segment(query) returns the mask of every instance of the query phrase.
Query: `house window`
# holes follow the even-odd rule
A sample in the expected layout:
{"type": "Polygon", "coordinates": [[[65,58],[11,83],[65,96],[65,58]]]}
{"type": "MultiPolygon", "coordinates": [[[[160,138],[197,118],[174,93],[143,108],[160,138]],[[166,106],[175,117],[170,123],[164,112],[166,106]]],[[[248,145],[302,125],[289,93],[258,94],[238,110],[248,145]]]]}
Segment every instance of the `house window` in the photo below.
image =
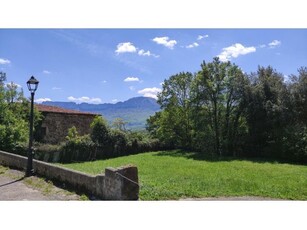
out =
{"type": "Polygon", "coordinates": [[[45,127],[41,127],[41,137],[44,138],[46,136],[47,132],[47,128],[45,127]]]}

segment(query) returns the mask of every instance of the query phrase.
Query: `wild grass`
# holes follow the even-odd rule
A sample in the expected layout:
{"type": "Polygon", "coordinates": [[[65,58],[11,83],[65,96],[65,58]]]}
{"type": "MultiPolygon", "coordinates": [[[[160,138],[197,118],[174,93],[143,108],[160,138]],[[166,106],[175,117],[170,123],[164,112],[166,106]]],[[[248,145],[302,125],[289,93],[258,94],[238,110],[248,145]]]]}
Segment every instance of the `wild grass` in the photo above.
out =
{"type": "Polygon", "coordinates": [[[0,174],[4,174],[8,169],[8,168],[0,165],[0,174]]]}
{"type": "Polygon", "coordinates": [[[195,198],[229,196],[255,196],[293,200],[307,200],[307,166],[301,165],[294,165],[283,163],[234,159],[211,160],[207,159],[196,153],[177,151],[163,151],[159,152],[152,152],[115,158],[114,159],[102,160],[91,162],[64,164],[62,166],[87,173],[92,174],[98,174],[104,172],[105,167],[117,167],[129,164],[138,166],[140,188],[140,200],[176,200],[182,198],[195,198]]]}

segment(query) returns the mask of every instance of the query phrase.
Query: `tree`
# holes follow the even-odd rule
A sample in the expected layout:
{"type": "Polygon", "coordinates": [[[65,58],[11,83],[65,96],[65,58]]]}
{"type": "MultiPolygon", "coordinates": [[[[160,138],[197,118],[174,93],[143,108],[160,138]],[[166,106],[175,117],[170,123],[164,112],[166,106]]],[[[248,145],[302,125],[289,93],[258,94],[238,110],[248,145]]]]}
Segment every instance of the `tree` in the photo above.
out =
{"type": "Polygon", "coordinates": [[[291,84],[290,89],[292,96],[292,102],[294,106],[295,116],[298,122],[303,122],[301,123],[307,124],[307,67],[302,67],[298,69],[299,76],[291,75],[292,81],[292,86],[291,84]]]}
{"type": "Polygon", "coordinates": [[[107,122],[103,117],[99,116],[98,116],[94,118],[94,119],[90,126],[91,126],[92,129],[91,136],[92,141],[97,145],[101,147],[105,147],[109,146],[111,140],[111,136],[109,126],[108,128],[107,122]]]}
{"type": "Polygon", "coordinates": [[[243,102],[244,104],[243,96],[247,83],[247,79],[239,68],[239,67],[229,62],[221,62],[218,58],[214,58],[212,63],[207,63],[203,62],[201,66],[202,70],[198,72],[193,88],[193,102],[195,127],[198,127],[196,134],[213,141],[214,149],[214,154],[220,156],[224,154],[234,154],[237,146],[236,145],[240,127],[244,121],[242,114],[244,110],[243,102]]]}
{"type": "Polygon", "coordinates": [[[290,100],[287,121],[284,128],[284,136],[282,141],[283,151],[283,157],[293,160],[301,162],[307,162],[307,67],[302,67],[298,69],[298,76],[294,75],[291,75],[291,82],[288,87],[290,94],[290,100]]]}
{"type": "Polygon", "coordinates": [[[301,67],[298,71],[298,76],[291,75],[291,81],[284,81],[284,75],[278,72],[270,66],[266,67],[258,67],[257,71],[245,75],[238,66],[229,62],[222,62],[216,57],[210,63],[202,62],[200,71],[196,74],[184,73],[177,74],[164,81],[162,92],[157,97],[162,110],[147,120],[147,129],[151,135],[170,147],[177,148],[186,148],[209,153],[216,156],[230,155],[234,156],[238,154],[246,156],[261,156],[288,159],[307,163],[307,67],[301,67]]]}
{"type": "Polygon", "coordinates": [[[112,145],[113,149],[112,153],[118,156],[119,155],[124,155],[127,150],[127,138],[125,133],[119,130],[111,130],[112,145]]]}
{"type": "Polygon", "coordinates": [[[182,72],[172,76],[167,80],[164,81],[162,92],[158,94],[158,102],[164,111],[162,113],[160,117],[158,135],[162,137],[164,141],[174,145],[178,147],[189,148],[191,147],[191,134],[192,128],[190,104],[191,98],[191,87],[194,76],[191,72],[182,72]]]}
{"type": "Polygon", "coordinates": [[[24,98],[22,90],[18,91],[17,85],[13,83],[7,84],[3,83],[6,81],[6,75],[1,72],[0,77],[0,149],[9,151],[13,151],[20,146],[25,143],[28,139],[28,114],[29,109],[28,105],[28,101],[24,98]]]}
{"type": "Polygon", "coordinates": [[[9,82],[11,83],[6,84],[6,95],[5,93],[6,100],[8,104],[11,104],[15,102],[22,102],[20,101],[24,100],[23,92],[22,88],[19,92],[18,89],[18,85],[13,82],[9,82]]]}
{"type": "Polygon", "coordinates": [[[3,85],[3,84],[6,80],[6,73],[5,73],[1,71],[0,74],[0,86],[3,85]]]}
{"type": "Polygon", "coordinates": [[[284,82],[283,75],[275,70],[270,66],[266,67],[258,67],[258,72],[250,74],[251,84],[246,95],[247,105],[247,121],[249,129],[249,151],[254,153],[254,155],[270,155],[277,154],[281,152],[284,127],[291,118],[289,108],[289,103],[287,103],[289,97],[286,85],[284,82]]]}
{"type": "Polygon", "coordinates": [[[113,127],[118,130],[125,132],[126,130],[126,126],[127,122],[126,122],[121,118],[115,118],[115,119],[112,124],[113,127]]]}

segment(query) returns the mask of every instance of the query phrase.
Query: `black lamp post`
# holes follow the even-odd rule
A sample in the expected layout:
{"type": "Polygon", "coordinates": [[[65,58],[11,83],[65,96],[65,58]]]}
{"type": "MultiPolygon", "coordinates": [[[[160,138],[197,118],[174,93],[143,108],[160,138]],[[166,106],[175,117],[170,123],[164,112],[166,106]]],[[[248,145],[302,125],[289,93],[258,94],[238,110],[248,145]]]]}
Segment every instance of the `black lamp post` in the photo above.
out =
{"type": "Polygon", "coordinates": [[[33,157],[34,153],[33,144],[33,115],[34,97],[35,91],[36,91],[38,87],[39,81],[34,78],[34,76],[32,76],[27,82],[27,84],[28,88],[31,93],[31,103],[30,122],[29,141],[28,157],[26,175],[27,177],[33,175],[34,172],[33,167],[33,157]]]}

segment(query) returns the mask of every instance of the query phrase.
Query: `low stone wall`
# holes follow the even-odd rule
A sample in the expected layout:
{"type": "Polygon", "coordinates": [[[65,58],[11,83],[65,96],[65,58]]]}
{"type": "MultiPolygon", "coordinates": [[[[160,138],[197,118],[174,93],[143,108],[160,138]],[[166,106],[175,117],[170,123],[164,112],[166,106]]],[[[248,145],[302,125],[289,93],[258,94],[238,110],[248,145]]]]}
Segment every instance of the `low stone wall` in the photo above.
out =
{"type": "MultiPolygon", "coordinates": [[[[49,179],[58,181],[69,184],[71,186],[75,189],[84,191],[101,199],[108,200],[138,200],[139,189],[138,180],[138,171],[136,166],[124,166],[116,169],[112,168],[106,168],[104,174],[93,176],[47,163],[41,161],[33,160],[33,168],[36,173],[49,179]]],[[[27,158],[22,156],[2,151],[0,151],[0,164],[6,166],[26,170],[27,162],[27,158]]]]}

